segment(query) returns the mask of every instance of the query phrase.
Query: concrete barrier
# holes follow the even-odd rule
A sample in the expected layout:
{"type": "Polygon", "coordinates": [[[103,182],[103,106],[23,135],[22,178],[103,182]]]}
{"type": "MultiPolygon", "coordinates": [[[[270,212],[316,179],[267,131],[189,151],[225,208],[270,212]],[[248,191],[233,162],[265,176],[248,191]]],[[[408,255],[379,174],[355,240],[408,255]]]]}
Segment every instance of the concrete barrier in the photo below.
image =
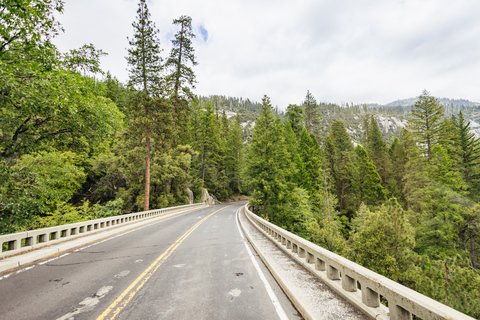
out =
{"type": "Polygon", "coordinates": [[[410,320],[415,316],[424,320],[454,319],[461,320],[473,320],[475,319],[406,287],[340,256],[266,221],[253,213],[249,209],[249,203],[245,207],[245,213],[252,223],[269,238],[275,241],[277,245],[331,288],[368,316],[375,319],[410,320]],[[381,304],[381,297],[388,302],[388,308],[381,304]]]}
{"type": "Polygon", "coordinates": [[[102,230],[106,230],[124,224],[166,214],[178,210],[186,208],[191,208],[205,205],[205,203],[192,204],[146,211],[116,216],[64,225],[28,231],[5,235],[0,235],[0,243],[2,250],[0,254],[0,258],[6,257],[59,242],[94,233],[102,230]]]}

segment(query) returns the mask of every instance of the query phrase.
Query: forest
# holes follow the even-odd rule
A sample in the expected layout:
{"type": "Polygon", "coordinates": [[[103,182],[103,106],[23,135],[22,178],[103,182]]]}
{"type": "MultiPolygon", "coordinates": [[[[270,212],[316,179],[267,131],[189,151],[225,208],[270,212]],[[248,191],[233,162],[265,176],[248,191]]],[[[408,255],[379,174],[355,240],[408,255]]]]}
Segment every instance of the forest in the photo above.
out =
{"type": "Polygon", "coordinates": [[[245,155],[247,185],[251,196],[250,200],[255,212],[272,222],[298,235],[413,289],[474,317],[480,318],[480,225],[479,144],[462,113],[449,117],[444,117],[444,110],[437,99],[424,90],[410,111],[408,123],[389,145],[385,142],[374,116],[365,111],[360,142],[355,144],[342,119],[334,120],[328,127],[328,134],[323,134],[321,109],[309,92],[301,105],[289,105],[283,120],[276,116],[268,96],[262,100],[262,111],[256,122],[252,138],[245,155]]]}
{"type": "Polygon", "coordinates": [[[173,35],[171,52],[164,58],[158,37],[159,31],[151,20],[146,0],[139,0],[136,20],[132,22],[133,37],[128,38],[129,81],[123,84],[113,75],[100,69],[100,58],[108,54],[90,44],[65,53],[60,52],[51,41],[63,28],[55,17],[64,10],[62,0],[21,1],[4,1],[0,6],[0,170],[0,234],[4,234],[138,211],[185,204],[191,191],[198,202],[204,187],[222,201],[247,195],[255,212],[269,221],[400,283],[474,317],[480,318],[480,145],[459,106],[443,107],[439,100],[424,90],[410,107],[347,106],[318,102],[309,91],[301,103],[289,105],[284,111],[272,105],[267,95],[259,103],[243,98],[232,98],[219,95],[204,97],[195,95],[197,61],[192,43],[194,36],[191,16],[181,16],[172,21],[178,32],[173,35]],[[404,118],[407,125],[396,132],[382,133],[376,118],[389,112],[404,118]],[[227,117],[227,111],[236,112],[235,116],[227,117]],[[360,129],[353,132],[350,126],[360,129]]]}
{"type": "Polygon", "coordinates": [[[238,117],[228,119],[224,113],[215,113],[212,102],[201,103],[194,93],[196,80],[194,67],[197,63],[192,41],[193,37],[191,17],[182,16],[172,21],[179,31],[172,38],[172,50],[166,58],[161,56],[162,49],[158,37],[159,31],[151,20],[146,1],[139,1],[136,19],[132,25],[134,36],[128,39],[129,82],[124,84],[109,73],[100,70],[100,59],[106,53],[89,44],[65,53],[59,52],[51,40],[63,29],[55,17],[63,11],[63,1],[2,1],[0,12],[0,157],[0,234],[4,234],[138,211],[184,204],[189,200],[189,188],[198,202],[204,187],[221,199],[240,194],[240,164],[243,160],[243,134],[238,117]]]}

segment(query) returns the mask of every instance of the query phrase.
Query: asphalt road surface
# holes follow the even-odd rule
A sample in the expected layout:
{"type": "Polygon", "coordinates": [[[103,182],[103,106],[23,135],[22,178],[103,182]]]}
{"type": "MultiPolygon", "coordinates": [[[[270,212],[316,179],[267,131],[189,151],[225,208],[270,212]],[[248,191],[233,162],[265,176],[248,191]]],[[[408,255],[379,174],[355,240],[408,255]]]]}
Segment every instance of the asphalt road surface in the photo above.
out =
{"type": "Polygon", "coordinates": [[[90,245],[48,260],[40,262],[0,280],[0,319],[63,319],[275,319],[300,319],[298,313],[243,236],[238,226],[236,213],[245,203],[236,203],[206,207],[151,224],[90,245]]]}

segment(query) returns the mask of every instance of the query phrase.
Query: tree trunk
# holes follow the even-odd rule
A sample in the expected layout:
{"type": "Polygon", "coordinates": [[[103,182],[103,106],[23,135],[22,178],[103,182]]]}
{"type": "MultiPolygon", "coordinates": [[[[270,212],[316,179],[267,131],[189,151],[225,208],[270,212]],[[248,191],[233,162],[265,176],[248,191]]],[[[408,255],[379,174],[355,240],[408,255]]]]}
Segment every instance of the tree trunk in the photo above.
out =
{"type": "Polygon", "coordinates": [[[324,175],[325,187],[326,193],[327,209],[328,217],[329,227],[332,232],[331,220],[330,211],[329,201],[328,192],[327,184],[326,175],[325,171],[324,170],[324,175]]]}
{"type": "Polygon", "coordinates": [[[471,264],[473,269],[476,269],[475,250],[475,247],[474,236],[472,235],[470,235],[470,246],[471,264]]]}
{"type": "Polygon", "coordinates": [[[448,281],[449,271],[447,262],[445,262],[445,284],[444,282],[445,288],[445,304],[449,303],[448,302],[448,285],[449,285],[448,281]]]}
{"type": "Polygon", "coordinates": [[[206,148],[204,144],[204,147],[202,161],[202,188],[204,185],[205,169],[205,162],[206,152],[206,148]]]}
{"type": "Polygon", "coordinates": [[[146,145],[145,166],[145,183],[144,202],[144,211],[148,211],[149,209],[150,184],[150,142],[149,131],[147,127],[146,134],[147,132],[146,141],[146,145]]]}
{"type": "Polygon", "coordinates": [[[341,191],[340,208],[340,212],[342,211],[344,199],[345,189],[345,182],[343,178],[342,180],[342,187],[341,191]]]}

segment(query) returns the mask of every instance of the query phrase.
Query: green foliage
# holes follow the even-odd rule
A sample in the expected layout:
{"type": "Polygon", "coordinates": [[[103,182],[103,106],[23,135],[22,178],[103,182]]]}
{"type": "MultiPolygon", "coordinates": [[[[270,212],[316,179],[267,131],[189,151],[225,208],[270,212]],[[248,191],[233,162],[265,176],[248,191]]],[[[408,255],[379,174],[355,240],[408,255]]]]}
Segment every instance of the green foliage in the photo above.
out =
{"type": "Polygon", "coordinates": [[[287,107],[287,111],[285,115],[286,123],[291,127],[297,138],[299,137],[301,132],[304,127],[304,109],[303,109],[297,105],[290,105],[287,107]]]}
{"type": "Polygon", "coordinates": [[[64,1],[60,0],[26,0],[22,1],[12,0],[4,0],[0,5],[0,35],[0,56],[2,61],[8,53],[17,50],[29,56],[34,55],[39,56],[39,52],[48,51],[52,46],[50,40],[62,30],[61,26],[55,19],[55,14],[63,12],[64,1]]]}
{"type": "Polygon", "coordinates": [[[177,19],[173,20],[173,24],[180,27],[180,30],[176,33],[172,42],[172,48],[169,56],[165,64],[167,72],[165,79],[168,93],[172,99],[173,107],[173,117],[175,120],[175,136],[180,137],[179,141],[184,143],[190,138],[186,135],[189,132],[186,130],[189,117],[189,107],[188,102],[194,99],[193,89],[195,89],[196,77],[192,68],[198,64],[196,60],[194,49],[192,45],[192,39],[196,37],[192,30],[192,19],[188,16],[182,15],[177,19]]]}
{"type": "Polygon", "coordinates": [[[252,191],[252,197],[251,201],[256,211],[274,222],[278,213],[276,209],[281,209],[281,202],[288,192],[288,181],[291,167],[289,161],[290,157],[288,153],[283,132],[283,128],[279,119],[274,117],[270,100],[266,95],[262,100],[262,112],[255,124],[254,132],[248,152],[247,163],[247,171],[249,178],[249,186],[252,191]]]}
{"type": "Polygon", "coordinates": [[[64,56],[63,63],[64,67],[70,70],[86,75],[89,73],[94,74],[99,73],[103,73],[100,67],[100,63],[99,61],[100,57],[107,55],[104,51],[96,49],[91,43],[87,45],[83,45],[81,48],[72,50],[64,56]]]}
{"type": "Polygon", "coordinates": [[[355,169],[355,158],[356,156],[351,138],[347,132],[343,122],[341,121],[336,121],[332,124],[329,136],[331,137],[331,145],[329,142],[329,148],[334,148],[335,152],[331,152],[336,156],[333,160],[333,171],[336,179],[335,184],[336,195],[339,200],[339,211],[342,215],[346,215],[348,218],[352,218],[356,209],[357,209],[356,199],[358,195],[358,182],[357,172],[355,169]]]}
{"type": "Polygon", "coordinates": [[[315,99],[311,93],[307,90],[307,94],[303,103],[302,104],[304,112],[305,127],[308,133],[314,134],[316,138],[320,140],[321,136],[320,137],[321,127],[321,116],[319,108],[317,103],[315,99]]]}
{"type": "Polygon", "coordinates": [[[162,70],[162,59],[160,55],[161,51],[158,36],[159,31],[150,19],[150,14],[145,0],[139,0],[136,21],[132,23],[134,30],[134,35],[132,39],[128,39],[130,47],[126,58],[129,66],[129,71],[130,83],[138,89],[146,94],[157,95],[161,93],[160,73],[162,70]]]}
{"type": "Polygon", "coordinates": [[[44,72],[30,65],[21,62],[17,65],[5,64],[0,60],[0,125],[2,129],[0,133],[0,157],[10,157],[40,150],[48,143],[81,137],[85,137],[91,141],[100,141],[110,136],[117,130],[121,128],[123,116],[112,102],[103,96],[105,87],[91,78],[85,77],[75,72],[58,69],[44,72]]]}
{"type": "Polygon", "coordinates": [[[459,170],[462,175],[465,182],[468,185],[469,189],[477,199],[479,194],[478,183],[479,178],[478,169],[480,154],[480,143],[478,139],[476,139],[474,134],[470,129],[470,122],[467,123],[461,111],[456,118],[454,115],[453,120],[456,134],[454,142],[457,147],[456,149],[457,153],[459,170]]]}
{"type": "Polygon", "coordinates": [[[358,163],[357,167],[358,169],[360,192],[360,197],[361,201],[368,205],[376,205],[382,203],[386,200],[385,192],[383,187],[381,183],[381,179],[379,175],[376,170],[375,165],[371,162],[367,153],[365,149],[359,145],[355,149],[357,155],[358,163]]]}
{"type": "Polygon", "coordinates": [[[2,183],[0,197],[0,233],[10,233],[21,229],[32,223],[36,216],[41,216],[55,208],[57,202],[68,201],[79,188],[84,181],[85,175],[82,170],[73,164],[74,154],[68,152],[64,153],[56,152],[41,152],[37,154],[24,155],[12,166],[8,166],[5,161],[1,161],[1,179],[2,183]]]}
{"type": "Polygon", "coordinates": [[[411,130],[420,143],[428,160],[431,160],[431,149],[437,142],[439,137],[438,136],[440,128],[440,124],[444,115],[444,110],[435,97],[429,95],[428,91],[424,90],[418,99],[415,103],[414,107],[411,111],[411,117],[409,120],[409,126],[411,130]]]}
{"type": "Polygon", "coordinates": [[[387,149],[386,144],[378,127],[377,121],[372,115],[369,120],[367,115],[364,123],[368,126],[365,131],[366,141],[366,148],[368,155],[370,159],[376,167],[377,171],[380,176],[382,180],[382,185],[385,189],[389,185],[391,172],[391,165],[390,160],[387,149]]]}
{"type": "Polygon", "coordinates": [[[395,199],[390,199],[387,203],[379,207],[377,210],[371,211],[365,206],[361,205],[359,209],[357,218],[353,221],[354,229],[352,236],[352,242],[355,252],[355,260],[360,264],[374,271],[396,280],[401,278],[400,273],[404,272],[410,265],[409,259],[411,252],[415,245],[414,230],[410,224],[403,210],[395,199]]]}

